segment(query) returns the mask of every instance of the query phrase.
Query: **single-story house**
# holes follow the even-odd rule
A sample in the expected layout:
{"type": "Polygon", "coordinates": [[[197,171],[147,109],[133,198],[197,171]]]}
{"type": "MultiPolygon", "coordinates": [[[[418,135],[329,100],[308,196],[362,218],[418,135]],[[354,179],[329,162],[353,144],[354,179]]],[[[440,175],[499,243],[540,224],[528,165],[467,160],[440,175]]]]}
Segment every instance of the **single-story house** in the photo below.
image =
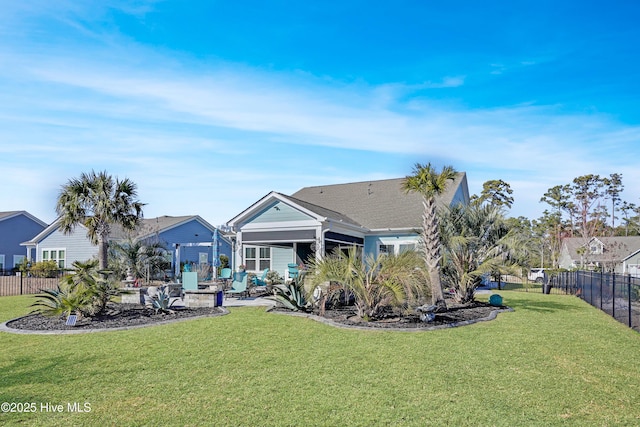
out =
{"type": "MultiPolygon", "coordinates": [[[[198,215],[190,216],[163,216],[155,218],[146,218],[142,219],[138,228],[131,236],[134,240],[156,239],[164,244],[167,250],[167,257],[171,259],[172,270],[177,273],[181,263],[192,263],[199,264],[212,262],[212,242],[215,228],[198,215]]],[[[68,268],[76,261],[84,261],[98,256],[98,247],[90,242],[87,236],[87,230],[83,225],[79,225],[69,234],[64,234],[60,229],[59,220],[57,220],[30,240],[21,244],[27,248],[27,252],[35,251],[35,261],[51,260],[56,261],[60,268],[68,268]]],[[[232,259],[231,239],[220,233],[218,244],[218,255],[223,254],[232,259]]],[[[109,240],[122,241],[127,238],[119,227],[114,227],[109,240]]]]}
{"type": "Polygon", "coordinates": [[[640,263],[640,236],[616,236],[612,237],[593,237],[588,239],[577,237],[563,239],[559,260],[559,267],[567,269],[600,269],[604,271],[625,274],[638,274],[640,263]]]}
{"type": "MultiPolygon", "coordinates": [[[[396,253],[415,248],[418,243],[424,209],[422,195],[413,192],[407,193],[402,189],[403,178],[330,185],[306,187],[289,196],[272,191],[226,223],[236,234],[236,248],[234,266],[244,265],[247,271],[258,272],[268,268],[287,278],[288,264],[302,265],[310,257],[317,259],[339,247],[355,245],[362,248],[364,254],[396,253]]],[[[445,192],[436,200],[440,206],[451,206],[459,203],[468,204],[469,198],[466,174],[461,171],[451,182],[445,192]]]]}
{"type": "Polygon", "coordinates": [[[25,250],[20,244],[26,240],[39,233],[47,227],[46,223],[37,218],[25,211],[8,211],[6,212],[0,212],[0,273],[9,272],[15,267],[21,263],[24,258],[34,254],[25,254],[25,250]]]}

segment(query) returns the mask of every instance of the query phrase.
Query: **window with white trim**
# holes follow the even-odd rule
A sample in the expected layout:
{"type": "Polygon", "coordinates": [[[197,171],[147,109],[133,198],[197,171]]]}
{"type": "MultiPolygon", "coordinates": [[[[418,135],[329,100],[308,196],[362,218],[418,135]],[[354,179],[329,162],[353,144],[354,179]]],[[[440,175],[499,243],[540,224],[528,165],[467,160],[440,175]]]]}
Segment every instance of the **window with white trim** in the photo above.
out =
{"type": "Polygon", "coordinates": [[[245,246],[245,253],[244,262],[246,270],[251,271],[259,271],[263,270],[267,268],[271,268],[271,248],[269,247],[245,246]]]}
{"type": "Polygon", "coordinates": [[[0,254],[0,271],[4,270],[5,268],[5,256],[4,254],[0,254]]]}
{"type": "Polygon", "coordinates": [[[405,252],[410,251],[416,250],[416,243],[404,241],[405,242],[390,243],[380,244],[378,248],[378,253],[381,255],[391,254],[398,255],[405,252]]]}
{"type": "Polygon", "coordinates": [[[400,254],[408,251],[415,251],[416,249],[416,244],[414,243],[410,243],[412,244],[400,244],[399,247],[399,252],[400,254]]]}
{"type": "Polygon", "coordinates": [[[55,261],[59,268],[65,268],[65,259],[66,249],[46,249],[42,251],[42,261],[55,261]]]}

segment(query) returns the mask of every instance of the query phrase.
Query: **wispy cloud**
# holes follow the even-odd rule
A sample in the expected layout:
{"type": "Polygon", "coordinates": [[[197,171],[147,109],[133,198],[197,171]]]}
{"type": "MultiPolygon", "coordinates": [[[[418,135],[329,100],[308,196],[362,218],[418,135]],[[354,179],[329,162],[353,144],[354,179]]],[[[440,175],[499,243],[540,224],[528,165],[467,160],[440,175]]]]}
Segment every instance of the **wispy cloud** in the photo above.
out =
{"type": "MultiPolygon", "coordinates": [[[[15,187],[23,179],[34,187],[46,180],[50,191],[72,175],[92,168],[132,177],[148,195],[149,206],[157,215],[195,213],[205,209],[218,216],[214,224],[227,219],[270,190],[289,191],[306,185],[396,176],[408,173],[412,162],[437,159],[468,171],[472,191],[478,191],[485,179],[510,179],[523,210],[540,211],[537,201],[550,186],[566,183],[579,174],[621,172],[631,180],[640,178],[627,151],[640,137],[640,128],[621,124],[609,117],[595,114],[562,114],[556,106],[520,104],[498,108],[473,109],[437,100],[429,93],[465,87],[465,75],[444,76],[418,85],[350,83],[334,81],[309,74],[270,71],[218,60],[201,60],[154,51],[110,33],[102,48],[92,45],[90,50],[0,48],[2,63],[0,89],[11,104],[0,105],[0,138],[11,143],[0,145],[0,152],[14,156],[13,168],[2,162],[3,171],[11,171],[15,187]],[[358,160],[365,154],[378,161],[374,164],[358,160]],[[401,159],[406,163],[390,166],[389,159],[401,159]],[[610,151],[605,157],[600,150],[610,151]]],[[[492,64],[495,72],[533,65],[528,59],[514,65],[492,64]]],[[[145,14],[150,6],[144,3],[132,13],[145,14]]],[[[103,36],[91,28],[97,40],[103,36]]]]}

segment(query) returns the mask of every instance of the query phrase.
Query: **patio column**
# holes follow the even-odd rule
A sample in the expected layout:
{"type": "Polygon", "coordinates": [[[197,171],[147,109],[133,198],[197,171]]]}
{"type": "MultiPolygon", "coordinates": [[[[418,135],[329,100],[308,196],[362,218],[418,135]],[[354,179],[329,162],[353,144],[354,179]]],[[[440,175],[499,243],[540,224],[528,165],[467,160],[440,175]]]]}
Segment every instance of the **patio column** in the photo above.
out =
{"type": "Polygon", "coordinates": [[[325,244],[324,237],[325,231],[321,225],[316,228],[315,245],[315,257],[316,261],[320,261],[325,253],[325,244]]]}
{"type": "Polygon", "coordinates": [[[235,250],[234,263],[232,266],[232,271],[236,271],[238,266],[244,264],[243,249],[242,232],[238,231],[236,235],[236,241],[235,250]]]}

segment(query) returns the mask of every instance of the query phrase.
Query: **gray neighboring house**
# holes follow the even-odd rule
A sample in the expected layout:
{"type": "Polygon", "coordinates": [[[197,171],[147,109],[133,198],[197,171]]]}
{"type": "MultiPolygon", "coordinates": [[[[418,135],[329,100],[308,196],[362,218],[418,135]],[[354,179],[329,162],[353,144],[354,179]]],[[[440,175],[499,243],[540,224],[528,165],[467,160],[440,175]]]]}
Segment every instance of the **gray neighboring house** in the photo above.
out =
{"type": "MultiPolygon", "coordinates": [[[[167,255],[171,262],[173,271],[183,262],[191,262],[195,263],[206,262],[210,263],[212,259],[212,238],[215,228],[198,215],[189,216],[163,216],[155,218],[142,219],[137,231],[130,236],[135,240],[156,239],[164,244],[168,250],[167,255]]],[[[69,234],[65,234],[60,231],[59,220],[57,220],[30,240],[21,244],[35,253],[35,261],[52,260],[56,262],[60,268],[70,268],[74,261],[85,261],[98,256],[98,248],[90,242],[87,236],[87,229],[80,224],[69,234]]],[[[219,246],[219,254],[225,254],[231,259],[231,240],[220,233],[219,246]]],[[[109,240],[122,241],[128,237],[119,227],[113,227],[109,240]]]]}
{"type": "MultiPolygon", "coordinates": [[[[422,195],[415,193],[405,193],[402,189],[403,178],[320,186],[306,187],[289,196],[276,192],[271,192],[232,219],[227,224],[236,234],[236,248],[234,266],[244,265],[248,271],[257,272],[269,268],[286,277],[288,263],[302,264],[310,257],[318,258],[337,248],[355,245],[362,248],[364,254],[397,253],[414,248],[418,245],[424,207],[422,195]]],[[[466,174],[461,171],[437,200],[439,206],[450,206],[470,202],[466,174]]]]}
{"type": "Polygon", "coordinates": [[[563,239],[559,262],[559,267],[567,269],[585,269],[590,270],[598,268],[606,272],[613,272],[621,274],[629,274],[640,277],[640,236],[621,236],[619,237],[594,237],[589,239],[579,238],[567,238],[563,239]]]}
{"type": "Polygon", "coordinates": [[[0,212],[0,274],[11,271],[25,258],[29,258],[34,254],[25,253],[25,249],[20,244],[27,240],[47,227],[46,223],[37,218],[25,211],[8,211],[6,212],[0,212]]]}

